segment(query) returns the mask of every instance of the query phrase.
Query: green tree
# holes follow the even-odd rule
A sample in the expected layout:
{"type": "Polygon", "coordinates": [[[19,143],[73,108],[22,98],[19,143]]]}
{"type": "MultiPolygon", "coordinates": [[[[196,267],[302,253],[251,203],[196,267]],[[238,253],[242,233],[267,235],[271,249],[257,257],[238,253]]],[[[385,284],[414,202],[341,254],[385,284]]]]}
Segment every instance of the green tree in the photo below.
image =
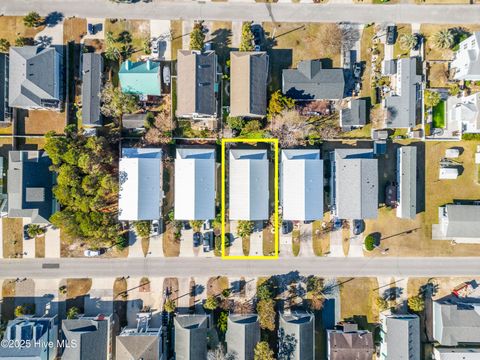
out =
{"type": "Polygon", "coordinates": [[[203,221],[201,220],[190,220],[189,223],[193,230],[196,231],[200,231],[201,227],[203,223],[203,221]]]}
{"type": "Polygon", "coordinates": [[[384,310],[388,309],[388,302],[384,298],[379,296],[379,297],[376,298],[375,303],[379,311],[386,311],[384,310]]]}
{"type": "Polygon", "coordinates": [[[253,51],[254,49],[253,40],[254,42],[254,37],[253,33],[251,29],[251,23],[249,22],[244,22],[242,26],[241,41],[239,47],[239,51],[253,51]]]}
{"type": "Polygon", "coordinates": [[[130,44],[132,41],[132,35],[127,31],[122,31],[118,36],[116,40],[116,42],[124,44],[130,44]]]}
{"type": "Polygon", "coordinates": [[[238,220],[237,230],[237,234],[242,238],[246,238],[250,236],[253,232],[254,228],[254,222],[252,221],[248,221],[240,220],[239,222],[238,220]]]}
{"type": "Polygon", "coordinates": [[[200,21],[195,23],[193,28],[190,34],[190,49],[192,50],[196,50],[200,51],[203,49],[204,45],[205,37],[204,30],[203,21],[200,21]]]}
{"type": "Polygon", "coordinates": [[[44,228],[37,224],[29,224],[27,230],[28,235],[32,238],[42,235],[46,232],[45,228],[44,228]]]}
{"type": "Polygon", "coordinates": [[[114,32],[108,31],[105,34],[105,43],[107,46],[112,45],[116,43],[116,40],[113,33],[114,32]]]}
{"type": "Polygon", "coordinates": [[[15,42],[15,46],[24,47],[22,46],[31,45],[33,43],[33,39],[20,36],[16,38],[15,42]]]}
{"type": "Polygon", "coordinates": [[[455,39],[454,34],[450,29],[444,28],[435,33],[432,38],[434,47],[435,47],[439,49],[449,49],[454,45],[454,41],[455,39]]]}
{"type": "Polygon", "coordinates": [[[375,239],[373,235],[371,234],[370,234],[365,238],[364,243],[365,248],[367,251],[371,251],[374,250],[375,246],[375,239]]]}
{"type": "Polygon", "coordinates": [[[454,83],[449,85],[449,94],[452,96],[456,96],[460,93],[460,89],[458,83],[454,83]]]}
{"type": "Polygon", "coordinates": [[[268,300],[273,299],[273,291],[272,291],[270,282],[267,280],[257,286],[257,298],[260,300],[268,300]]]}
{"type": "Polygon", "coordinates": [[[176,306],[175,301],[171,300],[172,299],[167,299],[164,304],[163,307],[164,311],[171,313],[175,312],[176,308],[176,306]]]}
{"type": "Polygon", "coordinates": [[[295,100],[290,98],[287,96],[282,94],[280,90],[277,90],[271,95],[268,107],[268,112],[267,117],[270,119],[275,115],[280,113],[285,110],[292,109],[295,105],[295,100]]]}
{"type": "Polygon", "coordinates": [[[10,43],[7,39],[1,38],[0,41],[0,52],[5,53],[7,53],[8,52],[10,47],[10,43]]]}
{"type": "Polygon", "coordinates": [[[405,51],[408,51],[415,48],[417,46],[418,42],[418,38],[416,34],[402,34],[399,39],[400,48],[405,51]]]}
{"type": "Polygon", "coordinates": [[[244,120],[240,117],[231,117],[229,116],[226,121],[228,126],[233,130],[242,131],[242,130],[245,125],[245,120],[244,120]]]}
{"type": "Polygon", "coordinates": [[[260,131],[261,131],[262,126],[260,121],[258,120],[250,120],[248,121],[247,121],[241,132],[242,137],[243,136],[254,133],[260,131]]]}
{"type": "Polygon", "coordinates": [[[266,300],[261,300],[258,302],[256,307],[259,318],[260,328],[265,329],[272,331],[275,329],[275,316],[276,318],[275,305],[274,300],[270,299],[266,300]]]}
{"type": "Polygon", "coordinates": [[[430,107],[435,107],[441,101],[441,97],[440,93],[436,91],[426,90],[424,93],[424,100],[425,106],[430,107]]]}
{"type": "Polygon", "coordinates": [[[42,19],[38,13],[33,11],[29,13],[23,18],[24,24],[25,26],[31,28],[40,26],[42,23],[42,19]]]}
{"type": "Polygon", "coordinates": [[[222,311],[217,322],[217,326],[219,330],[221,333],[225,333],[227,331],[228,323],[228,312],[224,311],[222,311]]]}
{"type": "Polygon", "coordinates": [[[119,60],[121,56],[121,52],[119,46],[116,44],[107,44],[106,47],[105,54],[105,58],[111,61],[117,61],[119,60]]]}
{"type": "Polygon", "coordinates": [[[67,312],[67,319],[76,319],[79,313],[79,309],[77,307],[73,306],[74,307],[69,308],[67,312]]]}
{"type": "Polygon", "coordinates": [[[268,342],[264,341],[260,341],[262,342],[257,343],[254,350],[254,360],[275,360],[274,356],[274,352],[270,349],[268,342]]]}
{"type": "Polygon", "coordinates": [[[25,306],[21,305],[15,307],[14,312],[15,317],[21,317],[25,315],[26,314],[26,310],[25,306]]]}
{"type": "Polygon", "coordinates": [[[423,311],[425,307],[425,303],[424,298],[418,295],[416,296],[412,296],[408,298],[408,306],[412,311],[417,312],[421,312],[423,311]]]}
{"type": "Polygon", "coordinates": [[[218,301],[216,297],[214,296],[208,296],[203,306],[205,309],[214,311],[218,306],[218,301]]]}
{"type": "Polygon", "coordinates": [[[101,108],[101,111],[104,116],[115,118],[120,118],[122,115],[132,113],[139,109],[138,104],[138,99],[135,95],[122,93],[121,89],[113,87],[111,83],[108,83],[104,88],[101,93],[101,97],[103,104],[101,108]]]}
{"type": "Polygon", "coordinates": [[[149,38],[145,38],[142,43],[143,51],[146,55],[150,55],[151,53],[151,43],[149,38]]]}
{"type": "Polygon", "coordinates": [[[143,220],[145,221],[135,221],[133,224],[133,225],[138,236],[142,238],[149,238],[150,236],[151,225],[151,221],[143,220]]]}

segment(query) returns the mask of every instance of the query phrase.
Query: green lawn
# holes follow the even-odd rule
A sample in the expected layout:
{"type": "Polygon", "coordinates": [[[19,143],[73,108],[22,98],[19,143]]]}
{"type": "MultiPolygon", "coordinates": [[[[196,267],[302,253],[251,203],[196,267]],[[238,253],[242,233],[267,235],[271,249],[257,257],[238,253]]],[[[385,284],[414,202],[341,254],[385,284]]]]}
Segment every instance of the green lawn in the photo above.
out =
{"type": "Polygon", "coordinates": [[[445,126],[445,108],[446,106],[445,101],[440,101],[434,108],[433,106],[432,113],[433,127],[436,128],[444,128],[445,126]]]}

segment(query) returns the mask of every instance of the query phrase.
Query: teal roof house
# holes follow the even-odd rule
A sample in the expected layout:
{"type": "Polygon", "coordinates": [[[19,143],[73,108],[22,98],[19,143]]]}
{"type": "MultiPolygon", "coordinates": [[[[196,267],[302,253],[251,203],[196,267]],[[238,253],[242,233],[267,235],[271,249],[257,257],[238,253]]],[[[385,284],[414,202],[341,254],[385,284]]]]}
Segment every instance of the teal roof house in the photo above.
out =
{"type": "Polygon", "coordinates": [[[140,96],[161,96],[161,90],[160,63],[148,60],[144,62],[132,62],[128,60],[122,63],[119,73],[119,78],[122,92],[130,94],[134,94],[140,96]]]}

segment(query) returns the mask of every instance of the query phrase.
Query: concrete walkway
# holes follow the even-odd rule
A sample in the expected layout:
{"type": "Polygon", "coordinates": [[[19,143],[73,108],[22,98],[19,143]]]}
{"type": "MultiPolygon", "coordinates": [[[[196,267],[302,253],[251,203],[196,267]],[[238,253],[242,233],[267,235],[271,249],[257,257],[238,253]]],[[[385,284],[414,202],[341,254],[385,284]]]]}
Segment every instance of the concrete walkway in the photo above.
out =
{"type": "Polygon", "coordinates": [[[150,257],[164,257],[162,242],[163,244],[163,235],[161,234],[162,235],[152,236],[150,237],[148,253],[147,256],[150,257]]]}
{"type": "Polygon", "coordinates": [[[254,231],[250,236],[250,250],[249,255],[252,256],[263,256],[263,221],[255,221],[254,227],[254,231]]]}
{"type": "Polygon", "coordinates": [[[232,256],[240,256],[244,255],[243,250],[242,239],[238,236],[237,231],[237,221],[230,221],[230,233],[233,237],[233,240],[229,249],[229,255],[232,256]]]}
{"type": "Polygon", "coordinates": [[[60,256],[61,239],[60,238],[60,229],[56,229],[52,226],[48,226],[45,235],[45,257],[48,258],[59,258],[60,256]]]}

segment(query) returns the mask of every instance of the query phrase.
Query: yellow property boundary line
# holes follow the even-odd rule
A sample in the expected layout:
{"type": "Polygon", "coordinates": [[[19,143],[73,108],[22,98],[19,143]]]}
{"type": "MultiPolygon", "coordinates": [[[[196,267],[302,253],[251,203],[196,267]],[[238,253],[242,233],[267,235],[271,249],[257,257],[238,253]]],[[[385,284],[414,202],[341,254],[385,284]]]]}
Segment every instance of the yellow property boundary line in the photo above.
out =
{"type": "Polygon", "coordinates": [[[278,214],[279,196],[279,168],[278,145],[278,139],[242,139],[236,138],[234,139],[222,139],[221,144],[221,205],[222,228],[221,241],[221,258],[228,260],[243,260],[247,259],[264,260],[271,260],[278,259],[279,255],[279,224],[278,222],[279,218],[278,214]],[[225,255],[225,226],[226,208],[225,204],[226,184],[225,163],[226,143],[258,143],[260,142],[274,144],[274,233],[275,251],[274,255],[264,256],[266,255],[256,256],[238,256],[240,255],[233,256],[225,255]]]}

